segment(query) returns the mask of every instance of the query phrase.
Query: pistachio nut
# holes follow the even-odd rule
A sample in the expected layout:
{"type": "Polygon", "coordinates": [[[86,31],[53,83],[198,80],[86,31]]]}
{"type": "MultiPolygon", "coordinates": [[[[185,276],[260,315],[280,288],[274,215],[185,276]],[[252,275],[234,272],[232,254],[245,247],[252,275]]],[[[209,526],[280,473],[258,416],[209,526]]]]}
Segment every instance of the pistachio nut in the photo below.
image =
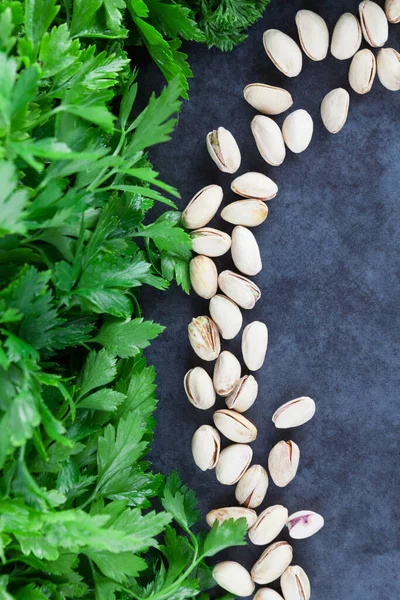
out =
{"type": "Polygon", "coordinates": [[[291,545],[284,541],[279,541],[267,547],[256,562],[251,571],[251,575],[254,582],[261,584],[266,584],[274,581],[279,578],[291,563],[293,555],[293,550],[291,545]]]}
{"type": "Polygon", "coordinates": [[[294,539],[304,539],[310,537],[319,531],[324,525],[324,519],[320,514],[308,510],[307,510],[294,513],[288,517],[287,524],[286,522],[289,531],[289,535],[294,539]]]}
{"type": "Polygon", "coordinates": [[[314,416],[315,410],[315,401],[308,397],[300,397],[284,404],[276,410],[273,415],[272,420],[278,429],[283,429],[295,427],[302,425],[308,421],[314,416]]]}
{"type": "Polygon", "coordinates": [[[237,484],[235,492],[235,497],[239,504],[248,508],[257,508],[263,501],[267,492],[269,482],[266,470],[260,465],[252,465],[246,472],[237,484]]]}
{"type": "Polygon", "coordinates": [[[257,429],[247,418],[233,410],[229,409],[221,409],[214,412],[213,417],[214,423],[218,430],[227,438],[232,441],[239,443],[249,443],[255,440],[257,436],[257,429]]]}
{"type": "Polygon", "coordinates": [[[306,574],[302,568],[296,565],[293,565],[288,567],[282,575],[280,581],[281,587],[285,600],[309,600],[311,596],[311,589],[309,580],[306,574]]]}
{"type": "Polygon", "coordinates": [[[311,141],[313,133],[313,122],[312,118],[308,112],[302,109],[299,109],[288,115],[282,125],[282,135],[287,147],[294,153],[300,153],[306,150],[311,141]]]}
{"type": "Polygon", "coordinates": [[[216,393],[221,396],[228,396],[233,390],[240,378],[241,374],[241,365],[237,358],[229,351],[222,351],[215,364],[213,376],[213,382],[216,393]]]}
{"type": "Polygon", "coordinates": [[[327,25],[324,19],[313,11],[302,9],[297,12],[295,19],[301,45],[306,55],[311,59],[315,61],[320,61],[327,57],[329,45],[329,33],[327,25]]]}
{"type": "Polygon", "coordinates": [[[275,121],[266,116],[260,115],[256,115],[251,122],[251,129],[258,149],[263,159],[269,164],[273,166],[278,166],[282,164],[286,156],[286,152],[281,130],[275,121]]]}
{"type": "Polygon", "coordinates": [[[232,259],[237,269],[247,275],[255,275],[260,272],[262,268],[262,264],[260,252],[258,244],[254,235],[250,230],[238,224],[233,230],[232,235],[232,244],[231,249],[232,259]]]}
{"type": "Polygon", "coordinates": [[[193,251],[198,254],[210,257],[216,257],[221,256],[229,250],[231,246],[231,239],[229,235],[222,231],[212,228],[204,227],[196,230],[191,233],[193,251]]]}
{"type": "Polygon", "coordinates": [[[383,86],[389,90],[394,91],[400,91],[400,53],[391,48],[381,48],[377,57],[377,69],[378,77],[383,86]]]}
{"type": "Polygon", "coordinates": [[[253,375],[244,375],[238,382],[231,394],[225,398],[225,402],[229,409],[233,409],[238,412],[243,413],[251,407],[257,398],[258,390],[258,384],[253,375]]]}
{"type": "Polygon", "coordinates": [[[189,340],[192,347],[196,354],[202,359],[208,361],[212,361],[216,359],[220,353],[220,339],[218,329],[216,325],[209,316],[201,316],[200,317],[194,318],[192,320],[188,327],[189,340]]]}
{"type": "Polygon", "coordinates": [[[233,180],[231,184],[231,188],[233,192],[245,198],[257,199],[260,200],[267,201],[277,196],[278,188],[277,184],[264,174],[256,172],[247,172],[233,180]]]}
{"type": "Polygon", "coordinates": [[[215,264],[212,259],[206,256],[199,255],[196,256],[190,261],[189,266],[190,278],[193,289],[201,298],[209,299],[216,294],[218,287],[218,273],[215,264]]]}
{"type": "Polygon", "coordinates": [[[220,452],[220,435],[216,429],[208,425],[201,425],[195,432],[192,438],[192,455],[197,466],[203,471],[209,470],[214,468],[219,460],[220,452]]]}
{"type": "Polygon", "coordinates": [[[280,31],[275,29],[269,29],[263,33],[263,42],[265,50],[268,56],[277,68],[288,77],[296,77],[302,71],[302,54],[298,45],[291,37],[280,31]]]}
{"type": "Polygon", "coordinates": [[[283,600],[282,596],[271,588],[260,588],[255,595],[253,599],[254,600],[283,600]]]}
{"type": "Polygon", "coordinates": [[[212,159],[220,170],[223,172],[233,174],[239,169],[241,162],[241,156],[239,148],[235,139],[231,132],[223,127],[219,127],[218,129],[208,133],[206,140],[208,151],[212,159]]]}
{"type": "Polygon", "coordinates": [[[224,485],[233,485],[244,475],[252,459],[253,451],[249,445],[236,443],[228,446],[220,453],[218,462],[216,466],[216,477],[219,482],[224,485]]]}
{"type": "Polygon", "coordinates": [[[400,0],[386,0],[385,5],[385,11],[387,19],[389,22],[395,24],[400,22],[400,0]]]}
{"type": "Polygon", "coordinates": [[[256,521],[249,530],[249,538],[252,543],[256,545],[265,545],[270,543],[280,534],[286,523],[288,516],[288,511],[283,505],[275,505],[267,508],[259,515],[256,521]]]}
{"type": "Polygon", "coordinates": [[[277,115],[282,113],[292,106],[293,102],[291,94],[286,90],[282,88],[260,83],[248,84],[244,89],[244,97],[247,102],[257,110],[262,113],[268,115],[277,115]]]}
{"type": "Polygon", "coordinates": [[[195,229],[203,227],[208,224],[215,215],[218,210],[223,198],[223,189],[219,186],[213,184],[205,187],[196,193],[182,213],[182,222],[184,226],[189,229],[195,229]]]}
{"type": "Polygon", "coordinates": [[[337,88],[328,93],[324,98],[321,104],[321,118],[326,128],[330,133],[335,134],[339,132],[342,129],[346,122],[348,114],[350,99],[349,93],[343,88],[337,88]]]}
{"type": "Polygon", "coordinates": [[[227,270],[220,273],[218,280],[219,286],[224,293],[243,309],[252,309],[261,296],[261,291],[252,281],[239,274],[229,270],[227,270]]]}
{"type": "Polygon", "coordinates": [[[282,440],[273,447],[269,453],[268,464],[270,475],[276,486],[281,487],[285,487],[292,481],[296,474],[298,469],[300,457],[300,450],[297,444],[292,441],[284,441],[282,440]]]}
{"type": "Polygon", "coordinates": [[[235,225],[242,225],[248,227],[254,227],[259,225],[264,222],[268,215],[268,207],[263,201],[255,199],[250,199],[248,200],[244,200],[236,201],[227,205],[221,212],[221,217],[228,222],[235,225]]]}
{"type": "Polygon", "coordinates": [[[184,389],[189,400],[195,407],[203,410],[207,410],[215,404],[216,395],[211,378],[205,370],[201,367],[195,367],[187,372],[184,379],[184,389]]]}
{"type": "Polygon", "coordinates": [[[268,344],[268,330],[265,324],[259,321],[254,321],[246,326],[242,335],[242,348],[243,360],[250,371],[255,371],[261,368],[264,362],[268,344]]]}
{"type": "Polygon", "coordinates": [[[388,22],[384,11],[377,3],[370,0],[363,0],[359,5],[359,12],[362,31],[365,39],[368,44],[373,47],[380,47],[384,45],[388,39],[389,33],[388,22]]]}
{"type": "Polygon", "coordinates": [[[255,586],[248,571],[243,566],[236,562],[232,561],[226,561],[220,563],[215,566],[212,573],[213,577],[217,584],[225,590],[236,596],[247,597],[253,593],[255,586]]]}
{"type": "Polygon", "coordinates": [[[364,94],[370,91],[374,82],[376,71],[376,60],[374,54],[368,49],[363,49],[356,53],[351,62],[349,72],[349,83],[354,91],[359,94],[364,94]]]}
{"type": "Polygon", "coordinates": [[[333,56],[339,60],[346,60],[353,57],[360,47],[362,39],[362,33],[360,24],[356,16],[351,13],[347,12],[340,17],[336,24],[332,35],[331,46],[331,52],[333,56]]]}
{"type": "Polygon", "coordinates": [[[252,527],[257,520],[257,515],[255,511],[248,508],[233,506],[235,507],[228,507],[216,509],[211,510],[206,516],[206,522],[211,528],[216,520],[220,524],[226,520],[231,519],[238,520],[236,519],[242,518],[246,519],[248,528],[252,527]]]}
{"type": "Polygon", "coordinates": [[[210,315],[216,324],[223,339],[233,339],[239,332],[242,326],[243,318],[240,309],[232,300],[225,296],[217,294],[210,301],[209,307],[210,315]]]}

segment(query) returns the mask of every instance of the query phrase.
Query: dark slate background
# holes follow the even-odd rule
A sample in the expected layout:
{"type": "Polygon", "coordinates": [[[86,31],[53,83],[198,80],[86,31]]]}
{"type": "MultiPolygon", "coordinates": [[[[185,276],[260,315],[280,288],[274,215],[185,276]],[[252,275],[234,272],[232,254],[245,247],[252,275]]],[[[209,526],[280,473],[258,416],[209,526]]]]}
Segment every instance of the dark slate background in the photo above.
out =
{"type": "MultiPolygon", "coordinates": [[[[302,449],[298,476],[282,491],[271,482],[263,508],[279,502],[287,506],[290,513],[307,508],[321,513],[326,519],[325,529],[310,539],[294,542],[294,563],[302,565],[310,576],[314,600],[394,600],[400,597],[399,566],[399,330],[400,104],[400,95],[383,89],[377,78],[372,92],[363,97],[351,92],[350,114],[345,128],[335,137],[325,130],[319,116],[320,101],[333,87],[347,87],[349,61],[341,62],[330,56],[323,62],[314,63],[305,57],[302,73],[295,79],[287,79],[271,64],[262,47],[262,32],[268,28],[278,28],[297,38],[294,19],[297,9],[308,8],[317,11],[327,20],[330,31],[343,11],[357,12],[358,0],[336,1],[273,0],[263,17],[250,31],[249,39],[227,55],[198,44],[186,44],[194,74],[190,89],[190,101],[184,103],[172,141],[155,149],[151,157],[162,178],[181,189],[181,209],[201,187],[215,182],[225,189],[224,205],[235,199],[229,188],[232,176],[220,173],[206,152],[205,139],[207,132],[222,125],[233,132],[243,153],[240,173],[251,170],[264,172],[279,184],[279,195],[268,203],[270,213],[265,223],[254,230],[261,248],[264,269],[255,279],[263,295],[253,311],[244,311],[245,323],[258,318],[269,327],[270,342],[265,365],[257,375],[260,390],[257,402],[246,414],[259,428],[258,440],[253,444],[255,462],[266,465],[269,449],[280,439],[294,439],[302,449]],[[314,137],[307,151],[297,156],[289,151],[282,167],[271,167],[260,158],[249,128],[255,112],[242,98],[243,87],[254,81],[284,86],[293,94],[294,107],[308,109],[315,121],[314,137]],[[311,395],[318,405],[313,421],[295,430],[277,431],[271,423],[272,413],[280,404],[301,395],[311,395]]],[[[190,447],[192,434],[202,423],[212,423],[212,411],[198,411],[188,403],[182,387],[185,371],[200,363],[189,346],[186,329],[191,317],[208,313],[208,303],[193,294],[189,298],[174,286],[166,294],[147,289],[141,297],[146,316],[167,325],[166,333],[146,353],[158,371],[159,399],[156,434],[152,454],[155,468],[166,474],[175,468],[198,495],[203,516],[212,508],[234,504],[234,487],[218,485],[213,471],[203,473],[193,464],[190,447]]],[[[144,97],[164,83],[156,68],[142,55],[141,90],[144,97]]],[[[250,546],[230,550],[227,555],[251,567],[263,548],[250,546]]],[[[388,45],[400,49],[400,25],[391,25],[388,45]]],[[[229,256],[216,260],[219,270],[232,267],[229,256]]],[[[210,225],[230,231],[232,227],[217,218],[210,225]]],[[[224,344],[223,348],[239,350],[239,339],[224,344]]],[[[285,115],[276,118],[280,125],[285,115]]]]}

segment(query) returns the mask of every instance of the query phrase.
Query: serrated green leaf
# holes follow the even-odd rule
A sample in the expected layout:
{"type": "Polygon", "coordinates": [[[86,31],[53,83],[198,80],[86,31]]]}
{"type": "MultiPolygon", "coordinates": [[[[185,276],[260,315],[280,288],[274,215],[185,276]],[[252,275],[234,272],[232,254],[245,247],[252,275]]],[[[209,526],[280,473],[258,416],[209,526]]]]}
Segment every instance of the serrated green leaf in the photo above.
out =
{"type": "Polygon", "coordinates": [[[165,510],[169,512],[180,526],[187,531],[200,519],[200,512],[197,507],[197,499],[193,490],[189,490],[187,486],[183,485],[177,472],[175,470],[167,479],[161,498],[162,504],[165,510]]]}
{"type": "Polygon", "coordinates": [[[204,541],[203,551],[205,556],[213,556],[219,552],[229,547],[234,546],[246,545],[245,537],[247,530],[247,523],[245,518],[241,518],[236,520],[232,519],[228,519],[220,524],[216,520],[204,541]]]}
{"type": "Polygon", "coordinates": [[[35,44],[40,41],[40,40],[58,13],[60,8],[57,4],[57,0],[25,0],[25,28],[28,38],[35,44]]]}
{"type": "Polygon", "coordinates": [[[137,577],[139,573],[147,568],[146,562],[141,558],[129,552],[123,552],[119,554],[114,554],[104,551],[89,550],[91,551],[85,551],[86,556],[92,560],[97,566],[100,571],[107,577],[112,580],[122,583],[126,582],[127,577],[137,577]]]}
{"type": "Polygon", "coordinates": [[[57,27],[53,27],[51,31],[44,34],[41,40],[39,55],[39,59],[41,63],[43,71],[43,77],[47,78],[52,77],[71,66],[77,59],[80,53],[79,49],[80,45],[78,40],[72,40],[70,36],[67,24],[65,23],[57,27]]]}
{"type": "Polygon", "coordinates": [[[115,348],[118,355],[122,358],[127,358],[137,355],[140,351],[148,346],[151,340],[157,337],[165,328],[155,323],[138,318],[138,319],[123,321],[110,321],[102,326],[99,333],[93,340],[107,348],[115,348]]]}
{"type": "Polygon", "coordinates": [[[111,383],[117,374],[115,353],[106,349],[103,349],[98,352],[92,351],[89,353],[82,371],[79,377],[78,382],[79,391],[78,398],[81,398],[94,389],[111,383]]]}
{"type": "Polygon", "coordinates": [[[111,412],[116,411],[119,406],[123,403],[126,397],[125,395],[114,390],[106,388],[104,388],[85,397],[79,404],[80,408],[85,408],[91,410],[109,411],[111,412]]]}
{"type": "MultiPolygon", "coordinates": [[[[25,210],[28,200],[28,195],[26,190],[22,189],[16,190],[17,184],[17,174],[15,166],[10,162],[4,161],[0,161],[0,180],[2,183],[0,190],[0,211],[1,215],[0,228],[0,235],[15,233],[23,234],[26,230],[26,225],[24,222],[25,214],[25,210]]],[[[0,101],[0,109],[1,107],[1,99],[0,101]]]]}

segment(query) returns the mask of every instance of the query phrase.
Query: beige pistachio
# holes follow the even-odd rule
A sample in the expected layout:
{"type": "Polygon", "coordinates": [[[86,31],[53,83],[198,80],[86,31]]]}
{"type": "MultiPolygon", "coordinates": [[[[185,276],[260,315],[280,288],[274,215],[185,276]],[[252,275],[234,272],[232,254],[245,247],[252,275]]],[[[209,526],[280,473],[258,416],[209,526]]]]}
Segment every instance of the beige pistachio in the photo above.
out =
{"type": "Polygon", "coordinates": [[[236,596],[247,597],[253,593],[255,586],[248,571],[243,566],[236,562],[232,561],[226,561],[220,563],[215,566],[212,573],[213,577],[217,584],[225,590],[236,596]]]}
{"type": "Polygon", "coordinates": [[[216,395],[211,377],[208,374],[202,367],[195,367],[187,372],[184,379],[184,389],[189,400],[195,407],[203,410],[207,410],[215,404],[216,395]]]}
{"type": "Polygon", "coordinates": [[[252,465],[246,472],[237,484],[235,492],[235,498],[239,504],[248,508],[257,508],[263,501],[267,492],[269,482],[266,470],[260,465],[252,465]]]}
{"type": "Polygon", "coordinates": [[[252,281],[239,274],[229,270],[227,270],[220,273],[218,279],[219,286],[224,293],[243,309],[252,309],[261,296],[261,291],[252,281]]]}
{"type": "Polygon", "coordinates": [[[252,543],[256,545],[265,545],[271,543],[280,533],[283,529],[287,521],[288,515],[287,509],[281,505],[275,505],[267,508],[259,515],[255,523],[251,527],[249,531],[249,538],[252,543]]]}
{"type": "Polygon", "coordinates": [[[189,264],[189,268],[191,284],[195,292],[202,298],[209,299],[216,294],[218,286],[218,273],[215,264],[212,259],[206,256],[198,255],[191,260],[189,264]]]}
{"type": "Polygon", "coordinates": [[[229,235],[219,230],[211,228],[206,227],[195,230],[191,234],[193,251],[198,254],[210,257],[216,257],[221,256],[229,250],[231,246],[231,239],[229,235]]]}
{"type": "Polygon", "coordinates": [[[236,357],[229,351],[222,351],[215,364],[213,376],[213,382],[216,393],[221,396],[227,396],[232,392],[240,378],[241,374],[241,368],[240,363],[236,357]]]}
{"type": "Polygon", "coordinates": [[[243,413],[251,407],[257,398],[258,390],[258,383],[252,375],[244,375],[239,381],[230,395],[226,397],[225,402],[229,409],[233,409],[238,412],[243,413]]]}
{"type": "Polygon", "coordinates": [[[256,199],[264,201],[268,201],[276,196],[278,191],[278,186],[274,181],[262,173],[256,172],[247,172],[233,179],[231,184],[231,188],[233,192],[245,198],[256,199]]]}
{"type": "Polygon", "coordinates": [[[189,229],[195,229],[200,228],[208,224],[215,215],[218,210],[223,198],[223,191],[220,186],[212,184],[201,189],[191,200],[185,209],[182,214],[182,222],[184,226],[189,229]]]}
{"type": "Polygon", "coordinates": [[[208,361],[212,361],[216,359],[220,353],[220,339],[217,326],[211,318],[207,316],[199,316],[201,317],[193,318],[188,327],[189,340],[192,347],[196,354],[202,359],[208,361]]]}
{"type": "Polygon", "coordinates": [[[288,77],[296,77],[301,72],[302,66],[302,54],[300,49],[296,42],[291,37],[280,31],[275,29],[268,29],[263,36],[263,41],[265,50],[268,56],[277,68],[288,77]]]}
{"type": "Polygon", "coordinates": [[[213,469],[217,464],[220,454],[220,435],[216,429],[208,425],[203,425],[195,431],[192,440],[192,455],[197,466],[203,471],[213,469]]]}
{"type": "Polygon", "coordinates": [[[236,443],[229,446],[221,451],[218,462],[216,466],[216,477],[219,482],[224,485],[233,485],[244,475],[252,459],[253,451],[249,445],[236,443]]]}
{"type": "MultiPolygon", "coordinates": [[[[214,423],[218,430],[227,438],[232,441],[239,443],[249,443],[255,440],[257,436],[257,428],[246,418],[242,414],[230,409],[222,409],[214,412],[213,417],[214,423]]],[[[254,508],[253,506],[249,506],[250,508],[254,508]]]]}
{"type": "Polygon", "coordinates": [[[284,441],[282,440],[275,445],[269,453],[268,466],[271,477],[277,487],[285,487],[292,481],[296,474],[298,469],[300,457],[300,450],[297,444],[292,441],[284,441]]]}
{"type": "Polygon", "coordinates": [[[302,425],[308,421],[314,416],[315,410],[315,401],[308,397],[300,397],[286,403],[277,409],[273,415],[272,420],[277,428],[282,429],[296,427],[302,425]]]}
{"type": "Polygon", "coordinates": [[[390,23],[394,23],[395,24],[400,22],[400,0],[386,0],[385,5],[385,11],[387,19],[390,23]]]}
{"type": "Polygon", "coordinates": [[[382,48],[379,52],[377,58],[377,69],[378,77],[383,86],[392,91],[400,91],[400,53],[392,48],[382,48]]]}
{"type": "Polygon", "coordinates": [[[283,163],[286,155],[286,152],[282,133],[277,123],[267,116],[260,115],[256,115],[251,122],[251,129],[258,149],[263,159],[269,164],[273,166],[278,166],[283,163]]]}
{"type": "Polygon", "coordinates": [[[295,153],[300,153],[306,150],[311,141],[313,133],[313,122],[312,118],[308,112],[302,109],[300,109],[293,112],[287,116],[282,126],[282,132],[283,138],[288,148],[295,153]]]}
{"type": "Polygon", "coordinates": [[[211,317],[217,325],[221,336],[225,339],[233,339],[239,332],[242,326],[243,318],[240,310],[236,303],[229,298],[223,295],[217,294],[210,300],[209,309],[211,317]]]}
{"type": "Polygon", "coordinates": [[[286,522],[289,531],[289,535],[294,539],[304,539],[310,537],[319,531],[324,525],[324,519],[320,514],[308,510],[307,510],[294,513],[288,517],[287,524],[286,522]]]}
{"type": "Polygon", "coordinates": [[[283,600],[282,596],[271,588],[260,588],[255,595],[253,599],[254,600],[283,600]]]}
{"type": "Polygon", "coordinates": [[[250,371],[255,371],[260,369],[264,362],[268,344],[268,330],[265,324],[259,321],[254,321],[246,326],[242,335],[242,348],[243,360],[250,371]]]}
{"type": "Polygon", "coordinates": [[[349,83],[354,91],[359,94],[364,94],[370,91],[374,82],[376,71],[376,60],[374,54],[368,49],[363,49],[356,53],[352,60],[349,71],[349,83]]]}
{"type": "Polygon", "coordinates": [[[310,600],[311,594],[311,589],[309,580],[304,570],[300,567],[296,565],[293,565],[288,567],[282,575],[280,581],[281,587],[285,600],[310,600]]]}
{"type": "Polygon", "coordinates": [[[248,508],[233,506],[235,507],[228,507],[216,509],[211,510],[206,516],[206,522],[211,528],[216,520],[220,524],[228,519],[232,519],[236,520],[240,518],[246,518],[248,528],[252,527],[257,520],[257,515],[255,511],[248,508]]]}
{"type": "Polygon", "coordinates": [[[244,97],[247,102],[257,110],[262,113],[268,115],[277,115],[282,113],[292,106],[293,102],[292,96],[287,90],[278,87],[260,83],[248,84],[244,89],[244,97]]]}
{"type": "Polygon", "coordinates": [[[350,99],[349,93],[343,88],[337,88],[328,93],[324,98],[321,104],[321,118],[326,128],[330,133],[335,134],[339,132],[342,129],[346,122],[348,114],[350,99]]]}
{"type": "Polygon", "coordinates": [[[239,148],[235,139],[231,132],[223,127],[219,127],[218,129],[208,133],[206,140],[208,151],[212,159],[220,170],[223,172],[233,174],[239,169],[241,162],[241,156],[239,148]]]}
{"type": "Polygon", "coordinates": [[[248,200],[244,200],[236,201],[227,205],[221,212],[221,217],[228,222],[235,225],[242,225],[248,227],[254,227],[259,225],[264,222],[268,215],[268,207],[263,201],[255,199],[250,199],[248,200]]]}
{"type": "Polygon", "coordinates": [[[295,20],[301,45],[306,55],[311,59],[315,61],[321,61],[327,56],[329,45],[329,33],[327,25],[324,19],[313,11],[302,9],[297,12],[295,20]]]}
{"type": "Polygon", "coordinates": [[[353,57],[360,47],[362,39],[362,33],[360,24],[356,16],[347,12],[340,17],[336,24],[332,35],[331,48],[332,55],[339,60],[346,60],[353,57]]]}
{"type": "Polygon", "coordinates": [[[384,45],[388,39],[389,34],[388,23],[384,10],[375,2],[371,0],[365,0],[359,4],[359,12],[362,31],[365,39],[370,46],[375,47],[380,47],[384,45]]]}
{"type": "Polygon", "coordinates": [[[233,230],[232,235],[232,240],[231,253],[233,262],[238,270],[247,275],[256,275],[262,270],[262,264],[260,252],[258,244],[254,235],[250,230],[238,224],[233,230]]]}
{"type": "Polygon", "coordinates": [[[291,563],[293,555],[293,550],[291,545],[284,541],[279,541],[267,547],[256,562],[251,571],[251,575],[254,582],[261,584],[268,584],[278,579],[291,563]]]}

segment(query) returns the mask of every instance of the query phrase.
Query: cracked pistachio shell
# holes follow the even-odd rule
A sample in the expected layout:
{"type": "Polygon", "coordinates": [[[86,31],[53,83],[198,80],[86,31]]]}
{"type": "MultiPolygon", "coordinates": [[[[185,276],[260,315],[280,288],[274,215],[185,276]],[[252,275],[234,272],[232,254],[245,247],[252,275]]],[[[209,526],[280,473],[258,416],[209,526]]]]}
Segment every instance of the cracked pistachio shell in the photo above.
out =
{"type": "Polygon", "coordinates": [[[198,254],[210,257],[216,257],[224,255],[231,247],[231,239],[229,235],[219,230],[211,228],[206,227],[195,230],[191,234],[193,251],[198,254]]]}
{"type": "Polygon", "coordinates": [[[257,520],[257,515],[255,511],[248,508],[233,506],[235,507],[228,507],[216,509],[211,510],[206,516],[206,522],[211,528],[216,520],[220,524],[226,520],[231,519],[235,520],[241,518],[246,518],[248,528],[252,527],[257,520]]]}
{"type": "Polygon", "coordinates": [[[277,123],[267,116],[260,115],[256,115],[251,122],[251,129],[259,152],[264,160],[269,164],[273,166],[278,166],[282,164],[285,158],[286,154],[285,146],[282,133],[277,123]]]}
{"type": "Polygon", "coordinates": [[[250,371],[255,371],[260,369],[264,362],[268,344],[268,330],[265,324],[259,321],[254,321],[246,326],[242,335],[242,348],[243,360],[250,371]]]}
{"type": "Polygon", "coordinates": [[[279,541],[267,547],[256,562],[251,571],[251,575],[254,582],[261,584],[267,584],[272,582],[279,578],[291,563],[293,555],[293,550],[291,545],[284,541],[279,541]]]}
{"type": "Polygon", "coordinates": [[[210,299],[209,307],[210,315],[216,324],[223,339],[233,339],[239,332],[242,326],[243,318],[240,310],[236,303],[227,297],[219,294],[210,299]]]}
{"type": "Polygon", "coordinates": [[[294,153],[301,153],[307,149],[311,141],[313,133],[313,122],[312,118],[308,112],[302,109],[300,109],[293,112],[287,116],[282,126],[282,134],[287,147],[294,153]]]}
{"type": "Polygon", "coordinates": [[[189,400],[195,407],[203,410],[207,410],[215,404],[216,399],[216,395],[211,378],[205,370],[201,367],[195,367],[187,372],[184,379],[184,389],[189,400]]]}
{"type": "Polygon", "coordinates": [[[229,204],[221,211],[221,217],[228,222],[235,225],[242,225],[248,227],[254,227],[263,223],[268,215],[268,207],[262,200],[250,199],[248,200],[240,200],[229,204]]]}
{"type": "Polygon", "coordinates": [[[216,429],[208,425],[201,425],[195,432],[192,438],[192,455],[197,466],[203,471],[209,470],[214,468],[219,460],[220,452],[220,435],[216,429]]]}
{"type": "Polygon", "coordinates": [[[276,29],[269,29],[263,33],[263,42],[265,50],[268,56],[277,68],[288,77],[296,77],[302,71],[302,55],[301,50],[296,42],[288,35],[276,29]]]}
{"type": "Polygon", "coordinates": [[[258,383],[252,375],[244,375],[239,381],[230,395],[226,397],[225,402],[229,409],[233,409],[238,412],[243,413],[251,407],[257,398],[258,390],[258,383]]]}
{"type": "Polygon", "coordinates": [[[231,253],[233,262],[238,270],[247,275],[253,276],[259,273],[262,269],[262,264],[260,252],[258,244],[254,235],[250,230],[240,225],[234,228],[232,234],[232,240],[231,253]]]}
{"type": "Polygon", "coordinates": [[[212,259],[206,256],[199,255],[195,257],[190,261],[189,266],[190,278],[193,289],[199,296],[205,299],[209,299],[216,294],[218,286],[218,273],[215,264],[212,259]]]}
{"type": "Polygon", "coordinates": [[[286,522],[289,531],[289,535],[294,539],[304,539],[310,537],[319,531],[324,525],[324,518],[320,515],[312,511],[305,510],[294,513],[288,517],[287,524],[286,522]]]}
{"type": "Polygon", "coordinates": [[[300,448],[292,441],[284,441],[282,440],[275,445],[270,451],[268,461],[268,466],[271,477],[277,487],[285,487],[292,481],[296,474],[298,469],[300,457],[300,448]]]}
{"type": "Polygon", "coordinates": [[[219,287],[224,293],[243,309],[252,309],[261,296],[261,290],[252,281],[241,275],[229,270],[221,272],[218,278],[219,287]]]}
{"type": "Polygon", "coordinates": [[[255,440],[257,436],[257,429],[247,418],[233,410],[227,409],[222,409],[214,412],[213,417],[214,423],[218,430],[227,438],[232,441],[239,443],[249,443],[255,440]]]}
{"type": "Polygon", "coordinates": [[[192,347],[196,354],[202,359],[208,361],[213,361],[220,355],[220,339],[218,329],[216,325],[209,316],[200,316],[200,317],[194,318],[192,320],[188,327],[189,340],[192,347]]]}
{"type": "Polygon", "coordinates": [[[203,227],[208,224],[215,215],[218,210],[223,198],[223,189],[219,186],[213,184],[205,187],[195,194],[185,209],[182,214],[182,222],[184,226],[189,229],[195,229],[203,227]]]}
{"type": "Polygon", "coordinates": [[[315,61],[321,61],[327,56],[329,45],[329,33],[327,25],[324,19],[313,11],[303,9],[297,12],[295,20],[301,45],[306,55],[311,59],[315,61]]]}
{"type": "Polygon", "coordinates": [[[349,72],[349,83],[354,91],[359,94],[364,94],[370,91],[374,82],[376,71],[376,60],[374,54],[368,49],[363,49],[356,53],[351,62],[349,72]]]}
{"type": "Polygon", "coordinates": [[[295,427],[302,425],[310,420],[314,415],[316,409],[314,400],[308,397],[300,397],[284,404],[275,411],[272,418],[273,422],[278,429],[283,429],[295,427]]]}
{"type": "Polygon", "coordinates": [[[310,600],[311,594],[311,589],[309,580],[305,572],[301,567],[294,565],[288,567],[282,575],[280,581],[281,587],[285,600],[310,600]]]}
{"type": "Polygon", "coordinates": [[[362,39],[362,32],[360,24],[356,16],[347,12],[340,17],[336,24],[332,35],[331,48],[332,55],[339,60],[346,60],[353,57],[360,47],[362,39]]]}
{"type": "Polygon", "coordinates": [[[264,174],[256,172],[247,172],[234,179],[231,184],[231,188],[233,192],[245,198],[256,199],[264,201],[268,201],[276,196],[278,191],[278,187],[276,183],[264,174]]]}
{"type": "Polygon", "coordinates": [[[255,595],[253,599],[254,600],[283,600],[282,596],[278,593],[270,588],[260,588],[255,595]]]}
{"type": "Polygon", "coordinates": [[[212,575],[217,584],[225,590],[236,596],[244,597],[248,597],[254,592],[255,586],[248,571],[243,566],[236,562],[232,561],[226,561],[216,565],[213,570],[212,575]]]}
{"type": "Polygon", "coordinates": [[[400,91],[400,53],[391,48],[382,48],[379,52],[377,58],[377,71],[378,77],[382,85],[389,90],[394,91],[400,91]]]}
{"type": "Polygon", "coordinates": [[[275,505],[267,508],[259,515],[256,521],[249,531],[249,538],[252,543],[256,545],[265,545],[271,543],[280,533],[283,529],[287,521],[288,515],[287,509],[281,505],[275,505]]]}
{"type": "Polygon", "coordinates": [[[208,151],[212,159],[220,170],[223,172],[233,174],[239,169],[241,162],[241,156],[239,148],[235,139],[231,132],[223,127],[219,127],[218,129],[208,133],[206,140],[208,151]]]}
{"type": "Polygon", "coordinates": [[[384,10],[376,3],[371,0],[365,0],[359,4],[359,12],[362,31],[365,39],[368,44],[373,47],[380,47],[384,45],[388,39],[389,34],[388,23],[384,10]]]}
{"type": "Polygon", "coordinates": [[[247,102],[257,110],[262,113],[268,115],[278,115],[284,112],[293,105],[293,100],[291,95],[287,90],[278,87],[260,83],[248,84],[244,89],[244,97],[247,102]]]}
{"type": "Polygon", "coordinates": [[[249,468],[237,484],[235,492],[235,498],[239,504],[248,508],[257,508],[263,501],[267,492],[269,482],[266,470],[260,465],[254,465],[249,468]]]}
{"type": "Polygon", "coordinates": [[[321,118],[326,128],[330,133],[335,134],[339,132],[342,129],[346,122],[348,114],[350,99],[349,93],[343,88],[337,88],[328,93],[324,98],[321,104],[321,118]]]}
{"type": "Polygon", "coordinates": [[[213,383],[216,393],[221,396],[228,396],[233,390],[240,378],[241,374],[241,365],[237,358],[229,351],[222,351],[215,364],[213,376],[213,383]]]}
{"type": "Polygon", "coordinates": [[[216,466],[216,477],[219,482],[224,485],[234,485],[245,473],[252,459],[253,451],[249,445],[236,443],[229,446],[221,451],[218,462],[216,466]]]}
{"type": "Polygon", "coordinates": [[[387,19],[389,22],[395,24],[400,22],[400,0],[386,0],[385,5],[385,11],[387,19]]]}

